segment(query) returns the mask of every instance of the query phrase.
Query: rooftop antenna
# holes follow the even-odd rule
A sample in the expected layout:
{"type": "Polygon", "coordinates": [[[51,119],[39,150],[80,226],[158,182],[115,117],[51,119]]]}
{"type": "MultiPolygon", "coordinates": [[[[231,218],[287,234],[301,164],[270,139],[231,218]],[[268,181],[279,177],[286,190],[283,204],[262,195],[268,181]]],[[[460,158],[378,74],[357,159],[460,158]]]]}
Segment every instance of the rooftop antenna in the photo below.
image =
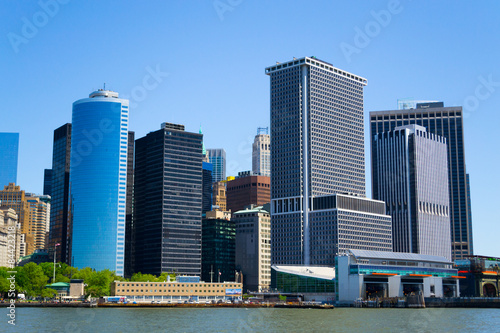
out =
{"type": "Polygon", "coordinates": [[[102,90],[106,90],[105,85],[105,81],[104,83],[104,89],[102,90]]]}

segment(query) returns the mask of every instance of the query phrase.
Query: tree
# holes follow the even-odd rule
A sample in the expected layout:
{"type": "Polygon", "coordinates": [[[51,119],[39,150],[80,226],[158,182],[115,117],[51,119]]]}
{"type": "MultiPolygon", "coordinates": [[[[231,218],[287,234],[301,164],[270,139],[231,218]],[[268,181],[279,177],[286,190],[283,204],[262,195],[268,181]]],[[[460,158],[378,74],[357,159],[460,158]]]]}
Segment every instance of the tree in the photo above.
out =
{"type": "MultiPolygon", "coordinates": [[[[46,284],[47,284],[48,278],[44,273],[42,267],[39,266],[32,262],[31,262],[22,267],[21,274],[25,280],[23,279],[24,284],[23,285],[24,289],[29,296],[40,296],[46,284]],[[28,283],[25,283],[27,279],[28,283]]],[[[17,275],[16,278],[17,281],[17,275]]]]}
{"type": "Polygon", "coordinates": [[[93,297],[97,297],[106,296],[110,294],[110,288],[111,284],[115,279],[116,276],[113,271],[107,269],[97,272],[93,272],[93,274],[85,281],[87,285],[86,289],[86,294],[93,297]]]}
{"type": "Polygon", "coordinates": [[[43,298],[53,298],[57,296],[57,291],[51,288],[44,288],[42,291],[40,296],[43,298]]]}

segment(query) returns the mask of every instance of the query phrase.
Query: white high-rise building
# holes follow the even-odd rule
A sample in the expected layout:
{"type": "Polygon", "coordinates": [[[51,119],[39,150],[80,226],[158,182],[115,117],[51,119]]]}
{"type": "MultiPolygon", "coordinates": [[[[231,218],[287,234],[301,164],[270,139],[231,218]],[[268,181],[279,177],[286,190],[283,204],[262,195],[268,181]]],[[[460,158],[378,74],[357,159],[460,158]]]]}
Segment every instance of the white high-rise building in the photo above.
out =
{"type": "Polygon", "coordinates": [[[259,128],[253,144],[252,159],[252,170],[254,174],[258,174],[262,176],[270,177],[271,173],[271,146],[270,137],[268,133],[268,128],[259,128]]]}

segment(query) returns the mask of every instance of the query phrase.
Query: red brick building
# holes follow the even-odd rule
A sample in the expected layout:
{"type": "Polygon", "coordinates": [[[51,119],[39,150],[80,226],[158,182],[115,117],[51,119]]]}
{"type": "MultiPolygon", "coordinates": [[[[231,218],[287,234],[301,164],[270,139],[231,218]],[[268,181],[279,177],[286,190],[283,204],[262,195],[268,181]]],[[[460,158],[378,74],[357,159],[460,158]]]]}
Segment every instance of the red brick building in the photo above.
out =
{"type": "Polygon", "coordinates": [[[240,173],[239,177],[231,181],[227,181],[227,210],[229,210],[233,213],[240,210],[244,209],[245,206],[252,204],[260,206],[270,202],[270,177],[249,174],[247,173],[240,173]]]}

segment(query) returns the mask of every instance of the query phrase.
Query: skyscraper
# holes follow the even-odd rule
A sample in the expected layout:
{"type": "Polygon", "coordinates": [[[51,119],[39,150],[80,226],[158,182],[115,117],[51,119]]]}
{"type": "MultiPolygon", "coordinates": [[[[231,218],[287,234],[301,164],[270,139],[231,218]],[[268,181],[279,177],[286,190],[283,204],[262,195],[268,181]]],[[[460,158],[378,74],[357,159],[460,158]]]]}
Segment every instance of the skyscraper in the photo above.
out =
{"type": "Polygon", "coordinates": [[[50,197],[52,190],[52,169],[44,169],[44,180],[43,191],[43,195],[49,195],[50,197]]]}
{"type": "Polygon", "coordinates": [[[206,149],[209,159],[209,163],[211,163],[213,167],[213,171],[212,176],[214,183],[221,181],[226,180],[226,153],[224,149],[206,149]]]}
{"type": "Polygon", "coordinates": [[[0,133],[0,156],[1,160],[0,169],[0,188],[2,188],[10,183],[17,183],[18,154],[19,138],[19,133],[0,133]]]}
{"type": "Polygon", "coordinates": [[[363,88],[367,83],[366,79],[336,68],[330,64],[312,57],[305,57],[266,68],[266,74],[270,76],[271,86],[271,172],[272,264],[333,265],[335,254],[344,252],[349,248],[388,251],[392,249],[391,218],[385,214],[383,203],[362,198],[365,194],[364,139],[363,116],[363,88]]]}
{"type": "Polygon", "coordinates": [[[211,163],[206,162],[202,162],[203,175],[203,179],[202,202],[202,214],[204,214],[208,211],[212,211],[212,193],[213,189],[212,185],[213,181],[212,180],[212,176],[213,168],[211,163]]]}
{"type": "Polygon", "coordinates": [[[112,91],[99,89],[89,95],[89,98],[79,100],[73,103],[70,174],[70,188],[71,198],[70,203],[72,219],[72,244],[71,249],[72,265],[79,268],[90,267],[97,270],[108,269],[115,271],[117,275],[124,275],[124,270],[127,170],[129,100],[120,99],[118,93],[112,91]]]}
{"type": "Polygon", "coordinates": [[[71,237],[69,234],[69,185],[70,160],[71,148],[71,131],[72,127],[70,122],[54,130],[53,143],[51,199],[51,205],[48,248],[54,248],[56,244],[61,244],[57,247],[56,258],[58,262],[70,263],[69,252],[70,245],[69,241],[71,237]]]}
{"type": "Polygon", "coordinates": [[[126,194],[127,198],[126,207],[126,216],[125,239],[125,256],[124,273],[125,277],[133,276],[135,264],[135,231],[133,215],[134,207],[134,198],[133,194],[134,180],[134,161],[135,139],[135,132],[129,130],[128,134],[127,157],[127,190],[126,194]]]}
{"type": "Polygon", "coordinates": [[[372,142],[375,146],[372,149],[374,189],[377,198],[386,202],[387,212],[392,216],[393,228],[393,251],[440,256],[451,260],[451,244],[449,206],[448,159],[446,139],[437,135],[428,133],[424,127],[416,125],[399,126],[393,131],[376,134],[372,142]]]}
{"type": "MultiPolygon", "coordinates": [[[[428,133],[435,134],[446,138],[448,146],[449,197],[450,203],[452,259],[460,259],[467,255],[473,255],[473,244],[469,194],[465,158],[463,118],[462,107],[434,107],[434,103],[416,104],[416,109],[380,111],[370,112],[370,120],[371,140],[374,140],[376,134],[391,131],[400,126],[415,124],[425,127],[428,133]]],[[[373,192],[373,198],[377,200],[377,193],[373,192]]],[[[378,180],[372,179],[373,184],[378,180]]],[[[374,162],[372,159],[372,169],[374,162]]]]}
{"type": "Polygon", "coordinates": [[[270,177],[271,169],[271,148],[270,137],[268,133],[268,128],[259,128],[252,147],[252,169],[253,173],[262,175],[263,176],[270,177]]]}
{"type": "Polygon", "coordinates": [[[201,271],[202,163],[202,134],[186,132],[183,125],[164,123],[161,129],[136,140],[135,153],[134,204],[135,252],[135,271],[159,275],[164,272],[174,272],[179,274],[200,275],[201,271]]]}

